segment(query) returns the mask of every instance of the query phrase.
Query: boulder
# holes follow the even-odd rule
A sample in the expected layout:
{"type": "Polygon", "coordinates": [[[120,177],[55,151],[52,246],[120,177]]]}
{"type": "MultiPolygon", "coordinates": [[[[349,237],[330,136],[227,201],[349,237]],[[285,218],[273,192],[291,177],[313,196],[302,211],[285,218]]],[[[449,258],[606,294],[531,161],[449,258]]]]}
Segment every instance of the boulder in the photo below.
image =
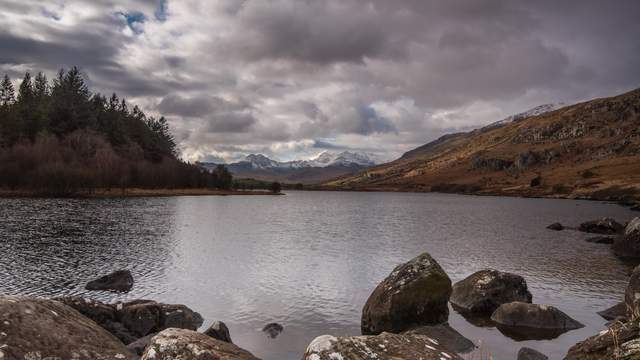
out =
{"type": "Polygon", "coordinates": [[[517,360],[548,360],[549,358],[545,355],[533,349],[525,347],[524,347],[519,350],[517,357],[517,360]]]}
{"type": "Polygon", "coordinates": [[[492,315],[491,319],[496,323],[499,330],[504,334],[516,340],[539,339],[552,339],[567,331],[584,327],[585,326],[567,315],[553,306],[533,304],[521,302],[514,302],[501,305],[492,315]]]}
{"type": "Polygon", "coordinates": [[[585,222],[581,224],[578,229],[580,231],[590,233],[605,234],[610,235],[620,233],[623,229],[625,227],[611,218],[602,218],[602,219],[591,221],[585,222]]]}
{"type": "Polygon", "coordinates": [[[594,237],[591,237],[585,240],[588,242],[600,244],[613,244],[615,240],[613,237],[603,236],[598,236],[594,237]]]}
{"type": "Polygon", "coordinates": [[[604,319],[609,321],[618,320],[626,321],[627,317],[627,307],[626,302],[623,301],[609,308],[599,312],[597,314],[604,318],[604,319]]]}
{"type": "Polygon", "coordinates": [[[231,343],[218,340],[204,334],[189,330],[170,328],[164,330],[153,337],[142,355],[141,360],[174,360],[178,359],[191,360],[259,360],[250,353],[231,343]]]}
{"type": "Polygon", "coordinates": [[[473,351],[476,347],[473,342],[462,335],[448,324],[438,324],[440,325],[422,326],[406,331],[401,334],[406,335],[421,335],[426,336],[437,341],[439,344],[452,351],[459,354],[464,354],[473,351]]]}
{"type": "Polygon", "coordinates": [[[629,313],[633,317],[637,317],[640,313],[640,266],[637,266],[633,271],[631,275],[627,286],[625,290],[625,305],[629,313]]]}
{"type": "Polygon", "coordinates": [[[523,277],[514,274],[497,271],[497,270],[488,269],[479,271],[460,281],[454,284],[451,297],[451,302],[456,310],[472,315],[483,315],[490,316],[501,304],[517,301],[530,303],[532,300],[532,295],[528,290],[526,282],[523,277]]]}
{"type": "Polygon", "coordinates": [[[136,340],[135,341],[128,344],[127,347],[131,352],[141,356],[148,345],[151,341],[151,340],[156,334],[154,333],[141,338],[136,340]]]}
{"type": "Polygon", "coordinates": [[[607,330],[605,330],[571,347],[564,359],[567,360],[590,360],[613,359],[622,359],[627,360],[640,359],[640,330],[636,321],[625,323],[615,323],[607,330]]]}
{"type": "Polygon", "coordinates": [[[267,334],[270,338],[274,339],[284,330],[283,326],[277,323],[269,323],[263,327],[262,331],[267,334]]]}
{"type": "Polygon", "coordinates": [[[637,217],[630,221],[624,230],[623,234],[616,239],[612,248],[617,256],[625,258],[640,258],[640,218],[637,217]]]}
{"type": "Polygon", "coordinates": [[[640,211],[640,205],[635,205],[629,208],[631,209],[629,210],[634,211],[640,211]]]}
{"type": "Polygon", "coordinates": [[[388,360],[395,359],[452,360],[462,360],[460,356],[440,345],[437,340],[426,336],[416,335],[399,335],[386,332],[376,336],[363,336],[337,337],[326,335],[318,337],[311,342],[304,353],[303,360],[364,360],[373,359],[388,360]]]}
{"type": "Polygon", "coordinates": [[[120,341],[97,324],[70,307],[57,301],[14,296],[0,296],[0,343],[0,359],[73,359],[82,360],[111,359],[134,360],[134,356],[120,341]]]}
{"type": "Polygon", "coordinates": [[[451,294],[451,281],[448,276],[436,261],[426,252],[409,261],[396,267],[387,278],[378,285],[368,299],[362,311],[361,328],[363,334],[378,334],[384,331],[393,332],[399,332],[420,325],[432,325],[446,322],[448,318],[448,301],[451,294]]]}
{"type": "Polygon", "coordinates": [[[134,281],[131,272],[128,270],[119,270],[107,275],[101,277],[88,283],[85,288],[88,290],[99,290],[117,292],[126,292],[130,291],[133,286],[134,281]]]}
{"type": "Polygon", "coordinates": [[[547,229],[553,230],[556,231],[561,231],[565,229],[565,228],[561,223],[557,223],[557,222],[552,224],[548,226],[547,225],[547,229]]]}
{"type": "Polygon", "coordinates": [[[225,323],[220,321],[215,321],[207,330],[202,333],[218,340],[227,342],[232,343],[229,330],[225,323]]]}

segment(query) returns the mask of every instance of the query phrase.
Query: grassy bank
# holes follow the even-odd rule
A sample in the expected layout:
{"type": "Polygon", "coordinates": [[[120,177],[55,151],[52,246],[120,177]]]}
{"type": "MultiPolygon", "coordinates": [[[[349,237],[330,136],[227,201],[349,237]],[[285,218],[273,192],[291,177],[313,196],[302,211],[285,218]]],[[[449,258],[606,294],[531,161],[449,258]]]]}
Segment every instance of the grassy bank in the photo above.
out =
{"type": "MultiPolygon", "coordinates": [[[[268,191],[252,190],[221,190],[202,188],[164,189],[124,188],[126,189],[94,189],[85,191],[81,191],[64,197],[91,198],[107,198],[130,197],[158,197],[181,196],[218,196],[241,195],[279,195],[268,191]]],[[[0,198],[33,197],[60,197],[49,193],[30,190],[18,190],[0,189],[0,198]]]]}

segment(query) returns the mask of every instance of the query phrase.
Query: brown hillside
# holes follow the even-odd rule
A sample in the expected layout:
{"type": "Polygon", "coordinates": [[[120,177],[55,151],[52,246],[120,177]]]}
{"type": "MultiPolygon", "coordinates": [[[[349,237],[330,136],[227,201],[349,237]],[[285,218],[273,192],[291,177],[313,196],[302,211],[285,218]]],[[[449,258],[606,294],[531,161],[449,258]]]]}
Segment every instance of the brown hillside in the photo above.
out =
{"type": "Polygon", "coordinates": [[[606,199],[640,198],[640,88],[619,96],[588,101],[537,116],[525,118],[502,126],[449,135],[407,153],[396,161],[326,183],[331,188],[362,190],[427,191],[457,192],[529,196],[553,196],[606,199]]]}

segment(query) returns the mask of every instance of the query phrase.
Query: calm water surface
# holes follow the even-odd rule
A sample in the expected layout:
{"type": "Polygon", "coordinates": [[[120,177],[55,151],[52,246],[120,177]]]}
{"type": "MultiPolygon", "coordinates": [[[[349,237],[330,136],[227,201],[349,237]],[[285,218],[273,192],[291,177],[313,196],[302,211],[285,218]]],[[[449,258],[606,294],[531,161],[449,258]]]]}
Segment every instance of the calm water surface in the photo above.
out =
{"type": "Polygon", "coordinates": [[[191,197],[96,200],[48,199],[0,199],[0,293],[46,296],[81,295],[107,301],[145,298],[188,305],[203,315],[207,327],[214,319],[227,322],[234,342],[266,360],[300,359],[307,344],[319,334],[358,335],[361,309],[373,289],[397,265],[427,250],[432,254],[455,282],[484,267],[513,272],[525,276],[536,303],[553,304],[587,326],[553,340],[517,342],[504,336],[495,328],[474,326],[452,311],[449,323],[498,359],[515,359],[519,347],[528,346],[542,351],[554,359],[561,358],[570,346],[604,328],[604,321],[595,313],[621,300],[630,268],[611,254],[608,246],[584,242],[588,235],[573,231],[553,232],[544,228],[553,221],[575,226],[583,221],[610,215],[624,222],[634,217],[631,211],[613,204],[579,201],[462,196],[437,194],[290,192],[285,196],[191,197]],[[131,268],[136,280],[135,288],[127,295],[86,292],[83,284],[97,276],[119,268],[131,268]],[[276,339],[270,339],[259,330],[268,322],[282,323],[286,330],[276,339]]]}

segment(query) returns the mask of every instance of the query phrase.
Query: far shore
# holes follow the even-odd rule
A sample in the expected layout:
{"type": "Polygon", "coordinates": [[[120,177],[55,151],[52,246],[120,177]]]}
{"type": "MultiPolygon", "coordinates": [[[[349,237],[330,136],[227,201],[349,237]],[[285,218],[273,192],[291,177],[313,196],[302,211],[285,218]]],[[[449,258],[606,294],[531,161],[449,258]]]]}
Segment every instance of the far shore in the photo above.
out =
{"type": "Polygon", "coordinates": [[[38,198],[58,197],[81,198],[110,198],[133,197],[162,197],[185,196],[230,196],[239,195],[243,196],[250,195],[282,195],[282,193],[274,193],[270,191],[262,190],[221,190],[202,188],[164,189],[122,188],[114,188],[108,189],[104,188],[100,189],[83,190],[67,195],[56,195],[41,191],[25,189],[18,189],[14,190],[6,189],[0,189],[0,198],[19,198],[23,197],[38,198]]]}

